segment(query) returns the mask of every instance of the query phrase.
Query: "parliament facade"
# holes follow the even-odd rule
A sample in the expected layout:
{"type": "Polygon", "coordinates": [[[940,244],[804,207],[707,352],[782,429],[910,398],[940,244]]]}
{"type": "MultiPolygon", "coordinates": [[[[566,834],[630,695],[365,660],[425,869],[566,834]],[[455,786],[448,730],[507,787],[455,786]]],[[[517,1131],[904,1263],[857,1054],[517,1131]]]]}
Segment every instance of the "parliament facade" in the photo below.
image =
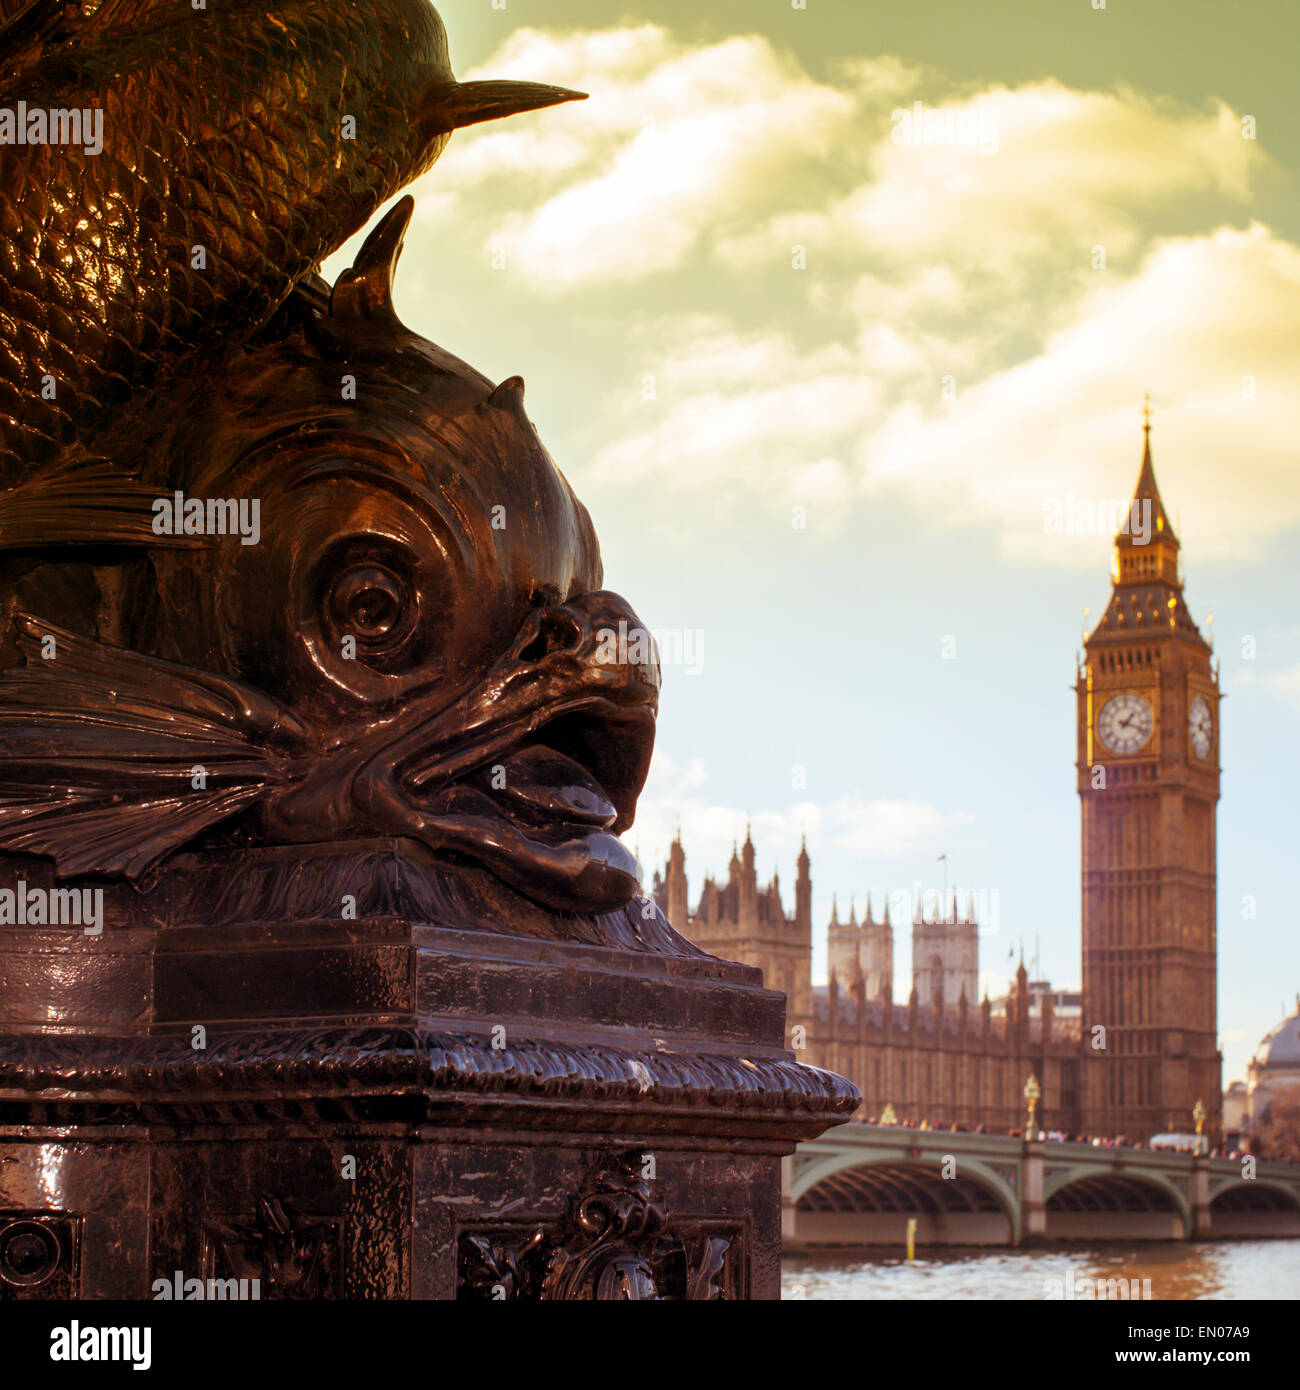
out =
{"type": "Polygon", "coordinates": [[[689,905],[684,846],[676,839],[664,873],[655,875],[654,895],[679,931],[713,954],[758,966],[770,987],[786,993],[791,1044],[802,1058],[852,1078],[864,1096],[858,1117],[1012,1132],[1026,1123],[1025,1085],[1032,1073],[1041,1090],[1036,1125],[1069,1133],[1143,1140],[1153,1133],[1190,1128],[1193,1105],[1204,1103],[1209,1133],[1220,1130],[1221,1060],[1217,1049],[1215,821],[1220,779],[1218,669],[1184,602],[1179,543],[1161,500],[1152,466],[1149,417],[1134,503],[1118,532],[1109,604],[1085,643],[1077,674],[1077,785],[1082,807],[1082,990],[1075,1007],[1028,976],[1022,960],[1006,998],[978,998],[979,926],[970,902],[912,903],[912,987],[906,1003],[897,1003],[893,980],[894,928],[887,902],[878,921],[869,898],[864,921],[841,922],[834,908],[827,929],[828,985],[812,986],[812,883],[806,846],[797,859],[793,915],[787,915],[778,879],[759,885],[751,837],[732,857],[726,881],[706,880],[694,910],[689,905]]]}

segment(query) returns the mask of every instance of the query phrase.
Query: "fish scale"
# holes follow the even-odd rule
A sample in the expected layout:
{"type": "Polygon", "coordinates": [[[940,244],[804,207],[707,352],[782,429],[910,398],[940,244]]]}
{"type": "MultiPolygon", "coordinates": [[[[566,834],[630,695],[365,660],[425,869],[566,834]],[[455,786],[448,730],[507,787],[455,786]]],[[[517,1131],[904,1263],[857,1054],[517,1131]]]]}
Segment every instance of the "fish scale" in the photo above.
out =
{"type": "Polygon", "coordinates": [[[172,412],[186,388],[271,316],[300,278],[364,224],[380,204],[433,164],[455,127],[582,95],[529,83],[454,83],[440,18],[426,0],[384,0],[365,6],[342,0],[261,4],[230,0],[204,13],[157,0],[133,0],[65,14],[54,0],[42,0],[0,36],[0,107],[103,109],[104,149],[95,157],[76,147],[0,145],[0,484],[11,485],[97,449],[108,434],[114,458],[125,463],[163,411],[172,412]],[[356,139],[342,138],[343,117],[356,117],[356,139]],[[206,268],[192,267],[195,247],[205,248],[206,268]],[[43,399],[42,386],[53,378],[54,400],[43,399]]]}

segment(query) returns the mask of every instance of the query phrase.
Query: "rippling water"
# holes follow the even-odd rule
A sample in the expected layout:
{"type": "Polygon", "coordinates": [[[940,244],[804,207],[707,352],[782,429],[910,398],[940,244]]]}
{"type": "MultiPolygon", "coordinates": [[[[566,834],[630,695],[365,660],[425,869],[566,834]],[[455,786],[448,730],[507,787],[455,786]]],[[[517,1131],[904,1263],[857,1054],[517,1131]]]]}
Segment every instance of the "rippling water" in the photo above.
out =
{"type": "Polygon", "coordinates": [[[1076,1282],[1083,1275],[1095,1279],[1150,1279],[1152,1299],[1295,1299],[1300,1296],[1300,1238],[1193,1243],[1157,1242],[1058,1243],[1046,1248],[1018,1250],[923,1249],[911,1263],[895,1250],[791,1256],[783,1261],[783,1297],[814,1299],[956,1299],[1005,1300],[1046,1298],[1053,1279],[1062,1288],[1070,1270],[1076,1282]]]}

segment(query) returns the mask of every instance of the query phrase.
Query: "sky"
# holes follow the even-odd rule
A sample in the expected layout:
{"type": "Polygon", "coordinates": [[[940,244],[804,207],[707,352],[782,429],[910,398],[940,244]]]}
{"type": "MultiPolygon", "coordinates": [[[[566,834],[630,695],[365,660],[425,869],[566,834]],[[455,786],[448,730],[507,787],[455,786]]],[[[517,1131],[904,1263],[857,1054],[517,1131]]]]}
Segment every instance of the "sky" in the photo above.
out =
{"type": "MultiPolygon", "coordinates": [[[[1099,616],[1109,592],[1110,518],[1130,497],[1140,461],[1142,393],[1150,392],[1155,471],[1182,540],[1187,602],[1221,661],[1223,781],[1219,815],[1219,1009],[1226,1084],[1300,991],[1297,772],[1300,767],[1300,488],[1296,482],[1300,411],[1300,128],[1292,108],[1300,6],[1256,0],[1000,0],[995,7],[917,0],[905,7],[784,0],[477,0],[440,5],[459,77],[526,78],[585,90],[590,100],[461,132],[421,183],[395,293],[404,320],[495,379],[524,376],[530,417],[597,523],[609,587],[625,595],[659,638],[666,664],[655,763],[628,841],[652,870],[680,825],[693,901],[706,873],[724,874],[733,842],[751,823],[761,879],[779,871],[788,907],[801,835],[813,860],[815,978],[823,978],[829,907],[949,884],[985,903],[984,985],[1002,989],[1019,946],[1058,987],[1079,983],[1079,829],[1072,683],[1086,609],[1099,616]]],[[[907,930],[895,932],[897,990],[911,983],[907,930]]]]}

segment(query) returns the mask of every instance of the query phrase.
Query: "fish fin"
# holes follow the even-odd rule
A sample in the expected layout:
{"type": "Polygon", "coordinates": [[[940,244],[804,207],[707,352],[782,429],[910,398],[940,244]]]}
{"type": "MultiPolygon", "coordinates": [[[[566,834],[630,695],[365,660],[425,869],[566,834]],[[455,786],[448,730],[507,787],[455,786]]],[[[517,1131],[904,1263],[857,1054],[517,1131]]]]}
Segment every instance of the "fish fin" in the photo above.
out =
{"type": "Polygon", "coordinates": [[[85,465],[44,474],[0,492],[0,550],[28,550],[59,544],[161,546],[200,548],[212,543],[212,537],[155,533],[153,504],[159,497],[159,486],[130,477],[106,461],[95,461],[85,465]]]}
{"type": "Polygon", "coordinates": [[[522,377],[515,375],[499,383],[484,401],[480,403],[479,409],[496,408],[513,412],[527,423],[527,417],[524,406],[525,384],[522,377]]]}
{"type": "Polygon", "coordinates": [[[0,849],[51,858],[59,879],[93,875],[121,875],[134,882],[162,859],[204,831],[255,802],[262,793],[258,788],[190,793],[189,797],[161,796],[124,802],[68,798],[47,804],[34,813],[29,802],[0,800],[0,849]]]}
{"type": "Polygon", "coordinates": [[[16,615],[17,645],[25,663],[0,676],[0,850],[53,857],[59,875],[122,874],[134,880],[168,853],[292,779],[293,756],[305,750],[307,733],[295,716],[277,702],[236,681],[98,642],[23,612],[16,615]]]}
{"type": "Polygon", "coordinates": [[[339,276],[332,290],[330,308],[332,317],[339,319],[396,319],[393,303],[393,289],[396,266],[415,207],[415,199],[408,193],[392,207],[368,235],[352,266],[339,276]]]}

